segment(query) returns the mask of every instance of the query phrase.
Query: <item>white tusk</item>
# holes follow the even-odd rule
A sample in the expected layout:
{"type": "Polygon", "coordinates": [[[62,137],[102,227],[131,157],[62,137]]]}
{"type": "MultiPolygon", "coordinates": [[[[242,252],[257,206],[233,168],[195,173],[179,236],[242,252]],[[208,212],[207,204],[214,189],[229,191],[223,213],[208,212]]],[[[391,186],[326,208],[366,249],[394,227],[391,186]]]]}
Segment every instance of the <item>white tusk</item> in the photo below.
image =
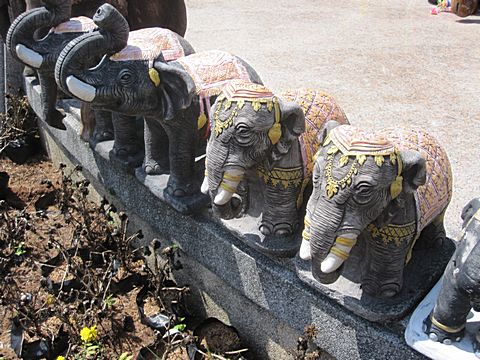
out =
{"type": "Polygon", "coordinates": [[[343,264],[344,260],[340,258],[333,254],[329,253],[326,258],[325,258],[321,264],[321,271],[324,273],[330,273],[336,270],[343,264]]]}
{"type": "Polygon", "coordinates": [[[201,188],[201,192],[204,194],[208,194],[209,190],[208,177],[207,179],[206,175],[202,183],[201,188]]]}
{"type": "Polygon", "coordinates": [[[308,241],[304,239],[302,239],[301,247],[300,248],[299,255],[302,260],[307,260],[305,261],[311,260],[311,250],[310,241],[308,241]]]}
{"type": "MultiPolygon", "coordinates": [[[[330,273],[336,270],[347,260],[331,252],[325,258],[321,264],[321,271],[324,273],[330,273]]],[[[351,250],[353,245],[349,246],[341,245],[335,242],[334,247],[346,254],[348,256],[351,250]]],[[[341,237],[349,239],[356,240],[357,236],[356,234],[345,234],[341,237]]]]}
{"type": "Polygon", "coordinates": [[[219,206],[227,204],[231,199],[233,195],[234,194],[230,192],[222,188],[221,188],[218,193],[215,197],[214,202],[214,204],[219,206]]]}
{"type": "Polygon", "coordinates": [[[88,102],[92,102],[96,95],[96,88],[86,83],[71,75],[66,78],[66,84],[68,89],[73,95],[81,100],[88,102]]]}
{"type": "Polygon", "coordinates": [[[37,52],[19,43],[16,47],[16,52],[19,59],[26,64],[34,68],[39,69],[43,62],[43,56],[41,55],[37,52]]]}

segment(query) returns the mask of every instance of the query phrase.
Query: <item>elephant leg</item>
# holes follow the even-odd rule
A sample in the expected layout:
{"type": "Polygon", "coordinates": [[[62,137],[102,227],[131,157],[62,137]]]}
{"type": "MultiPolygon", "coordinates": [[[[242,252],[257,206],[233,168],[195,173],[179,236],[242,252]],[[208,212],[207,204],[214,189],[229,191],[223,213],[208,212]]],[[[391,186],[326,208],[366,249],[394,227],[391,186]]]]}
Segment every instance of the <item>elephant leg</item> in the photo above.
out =
{"type": "MultiPolygon", "coordinates": [[[[114,137],[113,154],[120,159],[126,159],[138,157],[140,152],[140,145],[136,130],[136,117],[112,112],[111,115],[113,122],[114,137]]],[[[103,114],[106,118],[108,115],[108,111],[103,114]]],[[[108,126],[108,119],[106,124],[101,124],[108,126]]]]}
{"type": "MultiPolygon", "coordinates": [[[[94,110],[94,122],[95,122],[93,131],[92,135],[89,140],[91,146],[94,147],[97,143],[105,141],[114,140],[114,130],[112,120],[113,115],[111,112],[103,110],[94,110]]],[[[118,119],[120,122],[122,120],[118,119]]]]}
{"type": "Polygon", "coordinates": [[[150,175],[159,175],[168,172],[169,168],[169,139],[165,130],[157,119],[145,118],[144,138],[145,146],[144,171],[150,175]]]}
{"type": "Polygon", "coordinates": [[[301,187],[291,184],[285,189],[281,183],[275,186],[270,183],[267,183],[265,191],[265,204],[260,227],[260,231],[265,235],[286,236],[290,235],[294,232],[298,225],[298,211],[296,205],[299,192],[301,187]]]}
{"type": "Polygon", "coordinates": [[[428,334],[430,339],[448,344],[454,341],[459,341],[463,335],[466,321],[471,308],[470,299],[465,292],[460,291],[459,285],[455,275],[455,265],[453,260],[451,260],[444,273],[442,284],[434,309],[424,322],[424,331],[428,334]]]}
{"type": "Polygon", "coordinates": [[[42,72],[39,72],[39,79],[41,90],[42,112],[41,116],[44,121],[49,125],[56,128],[60,129],[65,130],[66,128],[62,121],[64,116],[61,112],[56,109],[57,91],[57,85],[54,78],[50,74],[46,74],[42,72]]]}
{"type": "MultiPolygon", "coordinates": [[[[403,274],[406,260],[406,256],[411,245],[412,237],[400,238],[392,234],[391,237],[373,236],[368,236],[367,245],[367,256],[368,256],[365,276],[362,281],[362,290],[369,295],[387,298],[397,295],[401,290],[403,283],[403,274]]],[[[389,231],[388,229],[394,229],[389,227],[380,230],[389,231]]]]}
{"type": "Polygon", "coordinates": [[[186,110],[178,114],[175,118],[171,120],[172,124],[165,127],[169,140],[170,175],[166,190],[171,196],[180,197],[191,195],[200,191],[200,187],[195,180],[195,170],[194,172],[196,143],[197,123],[192,120],[193,116],[191,116],[190,111],[186,110]]]}

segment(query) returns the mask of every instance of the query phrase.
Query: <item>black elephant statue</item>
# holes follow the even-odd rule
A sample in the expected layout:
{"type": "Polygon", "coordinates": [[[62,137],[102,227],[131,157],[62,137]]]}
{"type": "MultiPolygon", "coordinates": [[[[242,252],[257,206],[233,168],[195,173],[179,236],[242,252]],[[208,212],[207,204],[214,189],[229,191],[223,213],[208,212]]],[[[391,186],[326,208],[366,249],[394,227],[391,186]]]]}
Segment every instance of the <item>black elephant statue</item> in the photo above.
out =
{"type": "MultiPolygon", "coordinates": [[[[10,28],[7,37],[7,47],[15,58],[33,69],[37,70],[40,82],[43,109],[41,117],[50,125],[65,130],[62,120],[63,116],[55,107],[57,96],[57,85],[54,79],[54,69],[56,61],[60,53],[69,42],[79,36],[95,30],[97,26],[92,19],[83,16],[70,19],[71,7],[71,0],[45,0],[45,6],[28,11],[20,15],[14,22],[10,28]],[[34,34],[46,27],[51,29],[45,37],[37,40],[34,34]]],[[[135,135],[135,120],[129,117],[107,111],[97,110],[95,114],[95,125],[91,126],[85,119],[83,132],[90,132],[89,126],[93,127],[91,136],[87,135],[83,136],[89,140],[92,146],[101,141],[114,139],[114,130],[116,130],[116,143],[129,144],[127,152],[124,146],[114,146],[115,154],[122,158],[135,158],[135,153],[139,151],[139,145],[135,135]],[[112,126],[112,114],[115,119],[115,129],[112,126]]],[[[126,44],[125,40],[128,36],[130,42],[128,50],[146,41],[157,51],[165,50],[169,52],[169,60],[193,53],[191,46],[182,38],[171,30],[160,28],[149,28],[119,35],[118,40],[112,47],[110,52],[115,52],[125,48],[126,44]]],[[[117,13],[117,21],[125,21],[124,17],[117,13]]],[[[82,109],[82,116],[86,112],[82,109]]]]}
{"type": "Polygon", "coordinates": [[[85,59],[89,59],[107,54],[114,40],[126,31],[126,24],[111,19],[114,10],[110,5],[106,4],[99,8],[93,19],[101,30],[77,38],[68,44],[61,53],[57,62],[55,72],[56,81],[64,91],[84,101],[91,103],[94,108],[118,112],[125,115],[145,117],[145,155],[143,167],[146,173],[151,175],[164,173],[169,170],[170,174],[165,194],[168,201],[174,206],[181,203],[190,195],[199,194],[200,186],[194,180],[194,165],[200,129],[206,129],[208,110],[223,86],[231,80],[238,79],[261,83],[261,79],[249,65],[239,58],[223,51],[208,51],[187,56],[167,63],[164,55],[160,54],[154,58],[142,56],[124,58],[121,53],[103,57],[101,61],[94,69],[84,65],[85,59]]]}
{"type": "MultiPolygon", "coordinates": [[[[431,340],[441,342],[445,344],[450,344],[463,338],[468,315],[473,307],[476,311],[480,311],[480,197],[469,202],[463,210],[462,215],[463,222],[462,235],[455,251],[444,272],[441,288],[435,305],[431,313],[424,321],[424,330],[431,340]]],[[[475,353],[480,357],[480,338],[477,334],[474,344],[475,353]]]]}
{"type": "Polygon", "coordinates": [[[417,241],[424,247],[439,245],[445,238],[443,215],[451,198],[452,188],[452,178],[449,160],[444,150],[434,138],[423,131],[407,129],[387,129],[376,132],[368,132],[353,126],[330,122],[326,126],[321,147],[317,155],[313,173],[313,191],[307,205],[300,257],[311,262],[313,276],[322,283],[331,283],[337,279],[352,248],[360,238],[366,246],[366,257],[358,267],[358,271],[362,273],[362,288],[364,293],[379,297],[393,297],[402,289],[404,268],[411,256],[412,249],[417,241]]]}
{"type": "MultiPolygon", "coordinates": [[[[242,197],[236,189],[247,187],[240,184],[256,181],[252,178],[260,178],[264,186],[261,193],[249,197],[254,200],[263,199],[263,203],[259,205],[261,216],[259,230],[264,236],[284,237],[292,235],[298,226],[304,191],[309,182],[313,165],[313,156],[317,151],[319,146],[318,135],[323,124],[329,120],[336,120],[341,123],[348,123],[345,114],[332,97],[320,91],[312,89],[304,89],[289,91],[275,95],[266,87],[242,81],[234,81],[229,84],[213,105],[211,123],[212,132],[207,147],[207,172],[202,187],[202,192],[211,194],[214,214],[224,219],[231,219],[240,215],[241,210],[249,212],[242,203],[242,197]]],[[[267,251],[272,253],[284,251],[278,245],[282,241],[277,239],[267,251]]],[[[298,249],[298,244],[293,253],[285,256],[294,256],[298,249]]]]}

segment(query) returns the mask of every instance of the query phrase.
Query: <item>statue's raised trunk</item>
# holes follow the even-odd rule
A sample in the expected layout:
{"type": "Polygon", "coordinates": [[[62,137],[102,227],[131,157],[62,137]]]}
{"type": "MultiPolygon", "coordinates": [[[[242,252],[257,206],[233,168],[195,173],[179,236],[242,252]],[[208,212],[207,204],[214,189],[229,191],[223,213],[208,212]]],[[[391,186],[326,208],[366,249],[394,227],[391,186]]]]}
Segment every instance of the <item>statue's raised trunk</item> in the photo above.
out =
{"type": "Polygon", "coordinates": [[[79,75],[95,64],[104,55],[109,56],[121,50],[127,45],[129,32],[129,27],[125,18],[114,8],[108,4],[104,4],[97,11],[93,19],[97,26],[99,26],[99,30],[81,36],[71,41],[63,50],[59,56],[55,69],[55,78],[58,85],[66,92],[82,100],[90,102],[94,100],[95,94],[95,89],[92,85],[82,81],[79,75]]]}
{"type": "Polygon", "coordinates": [[[63,1],[46,1],[45,7],[38,8],[27,11],[17,17],[10,27],[7,34],[6,43],[7,48],[14,58],[37,69],[41,67],[43,62],[43,55],[39,54],[36,45],[35,34],[37,30],[47,27],[54,27],[70,19],[71,13],[71,6],[70,1],[61,0],[63,1]]]}

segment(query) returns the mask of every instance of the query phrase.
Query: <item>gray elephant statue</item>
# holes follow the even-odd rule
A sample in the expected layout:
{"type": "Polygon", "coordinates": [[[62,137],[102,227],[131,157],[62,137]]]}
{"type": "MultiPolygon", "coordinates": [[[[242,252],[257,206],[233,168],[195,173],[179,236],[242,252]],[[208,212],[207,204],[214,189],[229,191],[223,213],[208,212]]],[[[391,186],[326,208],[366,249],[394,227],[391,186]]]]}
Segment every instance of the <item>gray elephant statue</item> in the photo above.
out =
{"type": "MultiPolygon", "coordinates": [[[[452,257],[445,270],[441,287],[434,309],[424,322],[424,330],[431,340],[449,344],[461,340],[464,336],[467,318],[472,308],[480,312],[480,197],[469,202],[462,211],[463,227],[462,236],[452,257]]],[[[475,354],[480,357],[480,337],[477,333],[474,344],[475,354]]]]}
{"type": "Polygon", "coordinates": [[[310,260],[313,277],[322,283],[333,283],[340,274],[353,246],[359,241],[366,245],[366,255],[358,269],[362,276],[362,288],[364,293],[378,297],[393,297],[402,289],[404,268],[410,259],[413,246],[417,241],[425,248],[441,244],[445,237],[443,222],[444,212],[451,198],[452,188],[452,178],[449,160],[444,150],[433,137],[423,131],[400,129],[390,129],[374,132],[368,132],[353,126],[329,122],[325,128],[321,147],[317,155],[313,175],[313,191],[307,205],[300,257],[305,260],[310,260]]]}
{"type": "Polygon", "coordinates": [[[56,81],[64,91],[84,101],[91,103],[94,108],[118,112],[125,115],[145,117],[145,155],[143,167],[147,174],[152,175],[170,172],[167,188],[164,192],[167,201],[179,211],[189,212],[193,209],[180,210],[191,201],[191,196],[199,196],[200,184],[195,182],[195,156],[198,143],[201,139],[201,131],[207,131],[207,117],[210,106],[225,84],[232,79],[240,79],[260,83],[260,78],[250,66],[239,58],[222,51],[208,51],[187,56],[168,63],[165,60],[165,53],[154,58],[142,56],[125,58],[118,54],[103,57],[102,61],[94,68],[85,67],[83,63],[86,59],[108,54],[112,41],[126,31],[124,24],[112,19],[113,8],[106,4],[99,8],[94,18],[100,30],[80,37],[69,43],[61,53],[57,62],[55,72],[56,81]]]}
{"type": "Polygon", "coordinates": [[[228,220],[239,216],[242,210],[248,212],[242,199],[248,198],[240,189],[259,179],[263,186],[258,193],[250,194],[250,202],[264,202],[257,204],[251,204],[252,212],[261,212],[259,231],[271,240],[259,239],[255,247],[262,251],[279,256],[294,256],[298,250],[299,242],[291,238],[298,227],[305,188],[309,185],[313,164],[313,155],[318,151],[320,130],[326,121],[335,120],[341,123],[348,123],[345,114],[332,97],[318,90],[308,89],[289,91],[275,96],[267,87],[240,81],[234,81],[229,84],[217,99],[212,109],[211,127],[212,131],[207,147],[206,176],[202,185],[202,192],[211,194],[213,211],[216,216],[228,220]]]}

